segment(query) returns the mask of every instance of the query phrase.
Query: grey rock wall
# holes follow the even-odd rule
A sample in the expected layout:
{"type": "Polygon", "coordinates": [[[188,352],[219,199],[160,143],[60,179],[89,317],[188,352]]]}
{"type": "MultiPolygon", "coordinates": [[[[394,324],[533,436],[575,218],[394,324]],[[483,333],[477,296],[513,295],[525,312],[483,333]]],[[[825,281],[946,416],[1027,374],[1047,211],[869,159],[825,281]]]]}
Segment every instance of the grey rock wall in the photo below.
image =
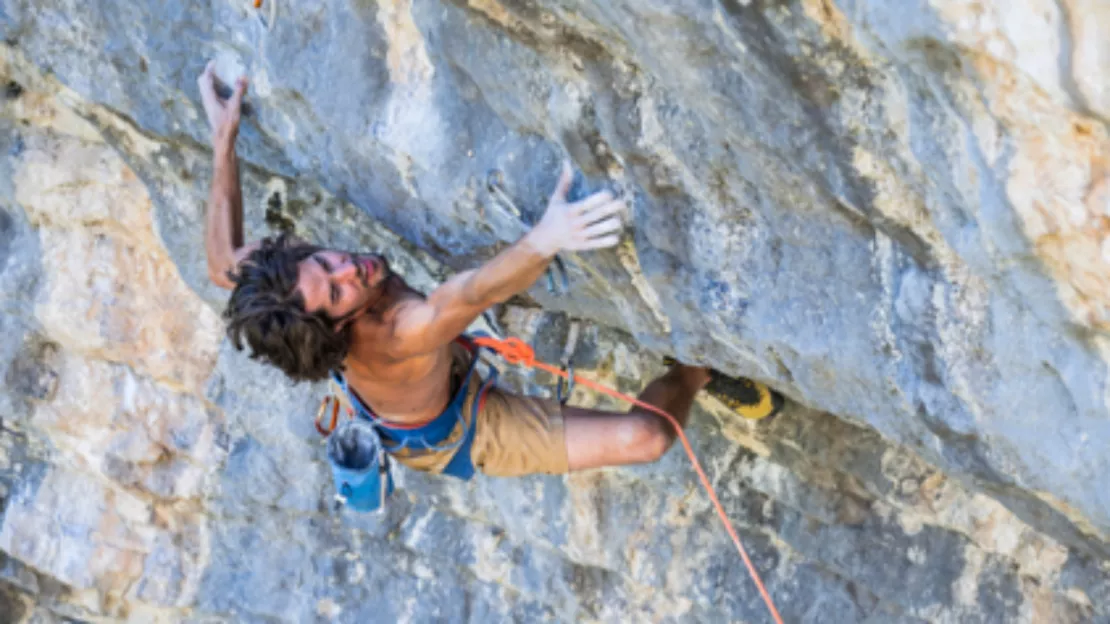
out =
{"type": "Polygon", "coordinates": [[[221,621],[576,619],[763,620],[762,607],[677,452],[650,468],[459,487],[407,474],[403,502],[384,519],[338,516],[328,510],[327,477],[308,420],[318,388],[290,388],[219,344],[220,294],[205,283],[199,231],[208,166],[193,79],[208,57],[218,58],[221,76],[252,76],[251,108],[242,137],[250,233],[286,226],[337,246],[386,250],[421,287],[490,256],[538,215],[564,153],[585,173],[576,193],[613,183],[636,194],[634,229],[619,250],[570,259],[574,296],[555,299],[538,287],[509,310],[498,321],[509,332],[560,345],[568,316],[587,328],[579,364],[634,391],[657,369],[660,352],[767,381],[798,403],[770,426],[752,428],[705,402],[694,420],[694,437],[776,598],[791,621],[1104,621],[1107,616],[1110,488],[1101,487],[1110,445],[1106,400],[1104,216],[1109,208],[1106,64],[1110,16],[1099,2],[703,2],[266,2],[259,13],[245,3],[2,1],[0,11],[8,78],[23,90],[7,89],[0,257],[4,287],[4,493],[0,548],[9,555],[0,601],[26,616],[221,621]],[[519,218],[490,198],[485,181],[497,170],[520,207],[519,218]]]}
{"type": "MultiPolygon", "coordinates": [[[[1030,492],[1101,542],[1110,530],[1110,489],[1086,486],[1108,470],[1104,330],[1106,318],[1101,222],[1108,200],[1105,72],[1107,13],[1103,3],[1031,1],[1010,11],[1005,3],[721,2],[554,3],[471,1],[268,3],[258,12],[246,2],[219,1],[200,6],[169,2],[4,2],[3,36],[82,96],[133,119],[146,133],[201,142],[206,132],[195,101],[193,79],[207,57],[218,58],[222,76],[245,72],[254,79],[253,114],[242,141],[247,160],[277,174],[310,176],[452,268],[469,266],[520,234],[520,219],[489,201],[484,181],[499,169],[526,220],[538,214],[562,153],[569,154],[588,177],[587,188],[614,183],[636,194],[635,231],[621,250],[572,261],[575,297],[558,301],[535,293],[543,307],[625,328],[643,345],[771,382],[800,401],[867,424],[981,486],[1030,492]]],[[[182,264],[196,255],[170,244],[182,264]]]]}

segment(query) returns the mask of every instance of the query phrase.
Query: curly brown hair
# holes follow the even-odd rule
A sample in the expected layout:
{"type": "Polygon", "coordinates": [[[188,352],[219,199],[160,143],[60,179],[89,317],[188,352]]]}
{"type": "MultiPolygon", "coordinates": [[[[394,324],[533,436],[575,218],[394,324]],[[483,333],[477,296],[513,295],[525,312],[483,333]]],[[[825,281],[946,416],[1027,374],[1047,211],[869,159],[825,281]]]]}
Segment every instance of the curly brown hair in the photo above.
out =
{"type": "Polygon", "coordinates": [[[252,358],[274,365],[294,381],[320,381],[328,378],[330,371],[341,370],[350,345],[350,325],[337,330],[337,322],[322,312],[307,313],[303,295],[297,290],[298,264],[318,251],[319,247],[299,242],[284,234],[275,240],[267,238],[238,266],[238,274],[230,276],[235,285],[223,317],[228,321],[227,334],[237,350],[244,350],[243,342],[250,346],[252,358]]]}

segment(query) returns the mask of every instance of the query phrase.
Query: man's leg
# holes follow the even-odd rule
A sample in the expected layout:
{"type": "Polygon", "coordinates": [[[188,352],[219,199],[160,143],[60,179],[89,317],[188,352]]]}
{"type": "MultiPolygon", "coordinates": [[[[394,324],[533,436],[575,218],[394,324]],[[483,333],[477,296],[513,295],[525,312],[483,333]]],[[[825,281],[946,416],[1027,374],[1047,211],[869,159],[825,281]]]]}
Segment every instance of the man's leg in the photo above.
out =
{"type": "MultiPolygon", "coordinates": [[[[677,435],[672,426],[661,417],[643,408],[635,407],[626,414],[570,407],[563,407],[566,444],[570,471],[610,466],[653,462],[659,459],[673,443],[677,435]]],[[[685,427],[695,394],[710,381],[710,369],[676,364],[670,371],[647,386],[639,397],[643,401],[660,408],[674,416],[681,426],[685,427]]]]}

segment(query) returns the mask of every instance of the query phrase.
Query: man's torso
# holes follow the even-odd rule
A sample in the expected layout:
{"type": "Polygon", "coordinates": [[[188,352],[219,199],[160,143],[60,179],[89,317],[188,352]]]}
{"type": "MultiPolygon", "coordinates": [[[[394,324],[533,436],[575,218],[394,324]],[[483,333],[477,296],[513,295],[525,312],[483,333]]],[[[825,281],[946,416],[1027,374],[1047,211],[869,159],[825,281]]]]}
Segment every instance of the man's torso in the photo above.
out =
{"type": "MultiPolygon", "coordinates": [[[[392,359],[380,348],[374,348],[381,335],[379,331],[355,332],[345,374],[348,384],[376,416],[390,421],[402,423],[419,423],[428,421],[439,415],[451,399],[453,363],[450,344],[443,345],[430,353],[399,360],[392,359]]],[[[423,298],[422,294],[407,286],[400,277],[394,276],[400,283],[398,299],[423,298]]]]}

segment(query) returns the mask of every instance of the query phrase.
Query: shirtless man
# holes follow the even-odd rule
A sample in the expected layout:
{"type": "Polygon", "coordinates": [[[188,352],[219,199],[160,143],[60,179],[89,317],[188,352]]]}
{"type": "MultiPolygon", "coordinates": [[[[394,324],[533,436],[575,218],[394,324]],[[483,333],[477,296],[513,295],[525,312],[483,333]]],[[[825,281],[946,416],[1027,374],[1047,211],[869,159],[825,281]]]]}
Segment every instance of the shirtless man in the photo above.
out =
{"type": "MultiPolygon", "coordinates": [[[[482,381],[461,378],[474,355],[455,340],[485,310],[531,287],[559,251],[585,251],[617,245],[625,201],[604,191],[570,204],[566,199],[573,172],[566,164],[541,221],[521,239],[479,268],[456,275],[425,296],[410,288],[381,255],[321,248],[283,237],[244,245],[241,191],[235,149],[246,79],[240,78],[226,101],[215,90],[212,62],[197,80],[212,134],[214,172],[206,219],[206,244],[209,278],[217,285],[232,290],[226,314],[229,336],[238,349],[249,344],[253,358],[276,365],[294,380],[326,380],[334,371],[347,383],[352,397],[383,422],[409,428],[437,419],[461,392],[471,407],[482,381]]],[[[640,408],[622,414],[565,406],[556,401],[518,396],[493,387],[481,402],[469,454],[472,467],[489,475],[555,474],[598,467],[651,462],[660,458],[675,440],[675,432],[657,416],[640,408]]],[[[646,388],[640,398],[671,413],[684,425],[696,393],[711,379],[708,369],[677,365],[646,388]]],[[[419,470],[442,472],[457,450],[409,454],[398,461],[419,470]]]]}

